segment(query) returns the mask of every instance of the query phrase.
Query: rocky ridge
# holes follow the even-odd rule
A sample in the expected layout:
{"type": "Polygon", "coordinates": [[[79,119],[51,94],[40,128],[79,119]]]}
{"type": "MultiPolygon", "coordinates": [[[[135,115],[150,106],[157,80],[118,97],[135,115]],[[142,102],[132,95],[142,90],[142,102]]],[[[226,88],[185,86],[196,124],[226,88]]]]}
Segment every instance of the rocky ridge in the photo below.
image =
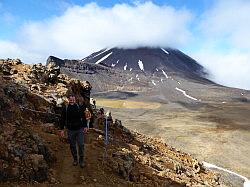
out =
{"type": "MultiPolygon", "coordinates": [[[[24,183],[44,182],[48,184],[63,183],[64,179],[60,178],[63,166],[61,160],[66,150],[60,148],[65,147],[65,143],[61,142],[57,136],[56,124],[58,118],[56,114],[56,108],[63,104],[67,93],[72,92],[83,98],[79,102],[88,102],[91,86],[87,81],[80,81],[75,79],[71,79],[67,76],[60,73],[60,68],[54,65],[43,66],[42,64],[34,65],[27,65],[18,60],[6,59],[8,60],[0,60],[0,109],[0,181],[8,184],[15,183],[26,182],[24,183]]],[[[105,147],[103,127],[96,125],[94,129],[91,129],[87,136],[89,141],[86,142],[86,155],[87,163],[91,163],[86,169],[89,171],[88,175],[83,171],[77,171],[80,176],[74,180],[74,184],[115,185],[113,186],[122,185],[176,186],[220,186],[220,178],[218,174],[208,170],[199,162],[191,156],[167,145],[163,142],[126,129],[119,120],[115,120],[115,123],[110,126],[109,145],[105,147]],[[92,172],[96,178],[93,179],[92,172]]],[[[71,168],[64,168],[64,173],[71,168]]]]}
{"type": "Polygon", "coordinates": [[[66,75],[60,73],[60,67],[50,62],[47,66],[40,64],[36,64],[32,65],[24,64],[18,59],[15,60],[9,59],[6,60],[0,60],[0,71],[2,71],[4,77],[10,79],[15,83],[21,85],[25,87],[33,93],[41,96],[48,101],[55,103],[59,105],[66,101],[66,95],[69,93],[74,93],[84,98],[86,103],[87,101],[88,103],[91,87],[90,83],[86,81],[78,81],[80,80],[70,78],[66,75]]]}

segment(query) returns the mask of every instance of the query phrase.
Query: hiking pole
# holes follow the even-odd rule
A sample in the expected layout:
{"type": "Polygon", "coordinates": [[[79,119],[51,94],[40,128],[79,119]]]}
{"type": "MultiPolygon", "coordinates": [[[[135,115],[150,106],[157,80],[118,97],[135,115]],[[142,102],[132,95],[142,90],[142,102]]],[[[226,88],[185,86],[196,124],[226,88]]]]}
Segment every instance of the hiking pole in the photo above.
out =
{"type": "Polygon", "coordinates": [[[107,158],[107,152],[108,138],[108,129],[107,116],[105,118],[105,158],[107,158]]]}
{"type": "Polygon", "coordinates": [[[108,129],[107,116],[105,116],[105,147],[104,148],[103,161],[105,157],[105,161],[107,157],[107,152],[108,138],[108,129]]]}
{"type": "Polygon", "coordinates": [[[105,144],[107,147],[108,143],[108,125],[107,118],[108,118],[106,115],[105,120],[105,144]]]}

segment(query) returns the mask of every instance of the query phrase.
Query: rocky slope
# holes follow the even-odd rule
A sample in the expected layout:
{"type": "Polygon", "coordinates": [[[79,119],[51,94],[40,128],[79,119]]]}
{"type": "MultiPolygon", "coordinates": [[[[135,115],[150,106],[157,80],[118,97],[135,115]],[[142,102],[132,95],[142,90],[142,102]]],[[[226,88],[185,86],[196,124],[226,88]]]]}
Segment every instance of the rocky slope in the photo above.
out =
{"type": "Polygon", "coordinates": [[[9,59],[5,60],[0,60],[0,88],[0,106],[1,110],[0,115],[0,181],[37,181],[39,182],[48,180],[49,174],[49,168],[56,158],[48,148],[47,144],[38,135],[32,131],[32,127],[40,123],[46,123],[51,122],[58,123],[58,118],[55,112],[64,102],[67,93],[72,92],[86,97],[86,93],[89,93],[90,85],[84,82],[68,78],[66,75],[60,74],[60,69],[56,67],[50,66],[46,67],[40,64],[36,65],[25,65],[19,60],[14,60],[9,59]]]}
{"type": "Polygon", "coordinates": [[[104,140],[104,134],[102,126],[95,125],[95,128],[90,130],[86,137],[86,166],[83,170],[71,166],[70,152],[66,144],[58,138],[56,127],[57,119],[58,121],[57,111],[64,102],[65,97],[67,93],[73,92],[81,98],[78,102],[84,102],[88,104],[91,87],[90,83],[68,78],[67,76],[60,73],[60,69],[56,66],[52,65],[45,66],[41,65],[25,65],[19,60],[0,60],[0,105],[1,109],[0,116],[0,181],[3,185],[7,185],[19,183],[33,183],[42,182],[46,184],[56,184],[61,183],[62,186],[82,184],[101,186],[133,185],[164,186],[217,186],[221,185],[219,175],[204,168],[202,164],[188,154],[182,152],[160,141],[129,130],[123,127],[118,119],[110,126],[109,145],[105,147],[104,140]]]}

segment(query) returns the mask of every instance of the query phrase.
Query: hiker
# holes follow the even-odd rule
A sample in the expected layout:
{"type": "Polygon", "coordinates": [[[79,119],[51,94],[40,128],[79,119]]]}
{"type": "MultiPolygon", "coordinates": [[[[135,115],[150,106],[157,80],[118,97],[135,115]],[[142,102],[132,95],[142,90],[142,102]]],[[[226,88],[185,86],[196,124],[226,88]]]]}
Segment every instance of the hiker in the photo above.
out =
{"type": "Polygon", "coordinates": [[[100,108],[98,112],[97,121],[98,128],[101,129],[103,128],[104,120],[105,120],[104,109],[102,108],[100,108]]]}
{"type": "Polygon", "coordinates": [[[89,131],[90,124],[90,120],[92,116],[90,110],[87,108],[86,107],[85,113],[85,117],[87,121],[87,127],[89,131]]]}
{"type": "Polygon", "coordinates": [[[113,121],[112,116],[110,111],[109,110],[106,114],[107,122],[109,126],[111,123],[113,123],[113,121]]]}
{"type": "Polygon", "coordinates": [[[78,156],[79,158],[79,164],[82,169],[84,166],[84,133],[86,133],[87,132],[86,121],[84,114],[85,106],[83,105],[78,105],[76,102],[76,98],[74,95],[70,95],[68,99],[69,100],[69,104],[63,109],[61,117],[60,126],[60,133],[61,137],[64,137],[64,127],[66,127],[68,135],[68,139],[70,144],[70,148],[73,159],[73,165],[77,167],[78,161],[78,156]],[[78,153],[77,155],[77,151],[76,144],[78,144],[78,153]]]}
{"type": "Polygon", "coordinates": [[[110,130],[110,132],[111,130],[114,135],[114,131],[115,131],[113,127],[113,119],[111,113],[111,111],[108,111],[106,114],[106,118],[108,127],[110,130]]]}

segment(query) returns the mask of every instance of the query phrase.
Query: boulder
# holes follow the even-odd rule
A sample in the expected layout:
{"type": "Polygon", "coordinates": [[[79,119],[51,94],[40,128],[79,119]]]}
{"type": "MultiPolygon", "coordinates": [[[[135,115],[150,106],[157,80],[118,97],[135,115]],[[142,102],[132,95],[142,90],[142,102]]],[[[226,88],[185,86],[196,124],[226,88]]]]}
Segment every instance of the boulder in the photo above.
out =
{"type": "Polygon", "coordinates": [[[16,102],[21,103],[19,104],[24,104],[26,101],[28,92],[26,88],[18,86],[14,84],[11,84],[4,87],[5,96],[6,95],[10,98],[11,98],[16,102]]]}
{"type": "Polygon", "coordinates": [[[0,69],[3,73],[5,75],[11,75],[11,67],[7,64],[2,64],[0,68],[0,69]]]}
{"type": "Polygon", "coordinates": [[[109,161],[109,166],[126,180],[130,180],[132,171],[133,171],[135,163],[135,160],[133,156],[128,150],[124,149],[123,150],[116,152],[115,151],[112,155],[112,157],[109,161]]]}
{"type": "Polygon", "coordinates": [[[13,67],[10,71],[10,74],[13,75],[18,73],[18,70],[14,68],[13,67]]]}
{"type": "Polygon", "coordinates": [[[29,176],[30,178],[30,180],[35,181],[42,182],[48,179],[49,169],[48,171],[48,166],[44,159],[43,155],[35,154],[31,154],[29,158],[31,162],[31,164],[33,171],[31,175],[29,176]]]}
{"type": "Polygon", "coordinates": [[[14,59],[13,61],[13,65],[17,65],[22,64],[22,63],[20,59],[14,59]]]}

